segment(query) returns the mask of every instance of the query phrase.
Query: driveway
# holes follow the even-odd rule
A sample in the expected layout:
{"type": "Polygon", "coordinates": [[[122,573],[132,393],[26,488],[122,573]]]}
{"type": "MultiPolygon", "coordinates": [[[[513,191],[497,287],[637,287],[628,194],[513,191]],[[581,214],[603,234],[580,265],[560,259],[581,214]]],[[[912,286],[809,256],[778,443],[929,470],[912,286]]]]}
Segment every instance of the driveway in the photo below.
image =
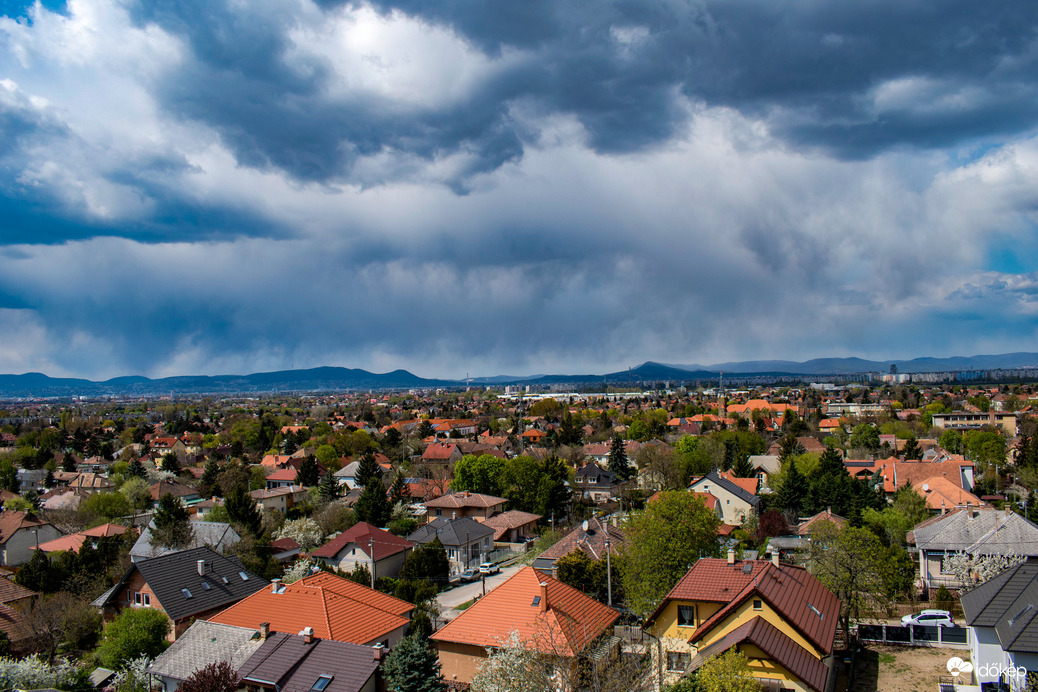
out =
{"type": "Polygon", "coordinates": [[[445,616],[447,611],[453,609],[459,605],[484,594],[484,586],[487,593],[495,588],[521,569],[524,565],[519,564],[502,569],[500,573],[476,582],[461,585],[440,594],[435,598],[445,616]]]}

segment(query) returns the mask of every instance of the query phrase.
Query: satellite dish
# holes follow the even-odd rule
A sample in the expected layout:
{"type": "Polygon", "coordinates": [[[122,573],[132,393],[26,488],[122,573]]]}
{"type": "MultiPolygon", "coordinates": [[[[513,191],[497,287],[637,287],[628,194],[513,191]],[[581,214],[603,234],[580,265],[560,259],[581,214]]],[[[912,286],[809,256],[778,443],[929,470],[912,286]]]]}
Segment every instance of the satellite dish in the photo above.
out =
{"type": "Polygon", "coordinates": [[[587,532],[589,527],[589,523],[587,519],[582,522],[582,531],[587,532]]]}
{"type": "Polygon", "coordinates": [[[928,484],[927,483],[923,483],[925,484],[922,486],[923,491],[925,492],[929,492],[930,489],[928,484]]]}

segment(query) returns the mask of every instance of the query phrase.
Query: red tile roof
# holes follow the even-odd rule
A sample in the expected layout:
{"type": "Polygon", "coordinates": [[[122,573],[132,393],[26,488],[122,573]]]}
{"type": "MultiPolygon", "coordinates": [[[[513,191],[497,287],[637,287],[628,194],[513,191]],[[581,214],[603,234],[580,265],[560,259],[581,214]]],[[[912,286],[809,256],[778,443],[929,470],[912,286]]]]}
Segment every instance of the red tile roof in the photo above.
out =
{"type": "Polygon", "coordinates": [[[427,507],[448,509],[465,508],[490,508],[500,504],[504,504],[507,500],[503,498],[477,493],[463,492],[452,492],[426,502],[427,507]]]}
{"type": "Polygon", "coordinates": [[[413,605],[351,581],[325,572],[321,572],[284,586],[279,593],[273,593],[273,586],[264,588],[209,619],[212,622],[257,629],[262,622],[269,622],[271,630],[293,634],[308,626],[313,627],[315,637],[359,644],[367,644],[407,624],[413,605]]]}
{"type": "Polygon", "coordinates": [[[64,536],[48,541],[39,544],[39,549],[45,552],[70,551],[78,553],[85,541],[89,538],[118,536],[130,530],[126,527],[109,523],[80,532],[64,536]]]}
{"type": "Polygon", "coordinates": [[[507,641],[512,631],[517,632],[519,637],[529,648],[558,655],[575,656],[615,621],[619,612],[548,576],[527,565],[431,636],[432,640],[460,643],[483,647],[498,647],[507,641]]]}
{"type": "Polygon", "coordinates": [[[8,510],[3,510],[0,514],[0,544],[5,543],[20,529],[36,527],[46,525],[46,523],[37,518],[33,515],[22,511],[8,510]]]}
{"type": "Polygon", "coordinates": [[[377,562],[384,558],[413,548],[416,544],[365,522],[359,522],[352,527],[311,553],[314,557],[333,558],[341,551],[349,545],[355,545],[366,555],[373,546],[374,558],[377,562]]]}
{"type": "Polygon", "coordinates": [[[761,617],[755,617],[736,629],[708,648],[713,652],[723,652],[735,645],[745,641],[751,642],[817,692],[821,692],[825,689],[828,672],[827,666],[797,643],[761,617]]]}
{"type": "Polygon", "coordinates": [[[448,460],[457,450],[457,445],[444,443],[435,443],[428,446],[422,456],[423,460],[448,460]]]}

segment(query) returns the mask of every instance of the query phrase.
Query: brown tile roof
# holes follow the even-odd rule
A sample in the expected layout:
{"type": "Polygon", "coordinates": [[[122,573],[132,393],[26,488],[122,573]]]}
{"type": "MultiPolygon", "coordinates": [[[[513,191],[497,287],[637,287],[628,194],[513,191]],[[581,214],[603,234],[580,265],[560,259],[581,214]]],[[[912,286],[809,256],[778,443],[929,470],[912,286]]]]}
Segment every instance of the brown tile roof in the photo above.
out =
{"type": "Polygon", "coordinates": [[[449,509],[464,508],[489,508],[508,501],[504,498],[464,491],[462,492],[451,492],[426,502],[426,507],[449,509]]]}
{"type": "Polygon", "coordinates": [[[257,629],[262,622],[269,622],[271,631],[295,633],[308,626],[313,627],[316,637],[360,644],[366,644],[408,624],[413,605],[351,581],[325,572],[321,572],[284,586],[278,593],[273,593],[273,586],[264,588],[209,619],[213,622],[257,629]]]}
{"type": "Polygon", "coordinates": [[[152,500],[158,500],[164,495],[168,493],[172,494],[176,497],[184,497],[199,494],[196,489],[178,482],[173,482],[161,481],[149,487],[150,496],[152,500]]]}
{"type": "Polygon", "coordinates": [[[342,550],[351,544],[356,545],[366,556],[372,548],[375,561],[409,550],[416,545],[412,542],[376,527],[366,522],[359,522],[352,527],[311,553],[314,557],[333,558],[342,550]]]}
{"type": "Polygon", "coordinates": [[[83,544],[88,538],[109,537],[125,534],[129,529],[123,526],[109,523],[90,529],[61,537],[39,544],[39,549],[45,552],[70,551],[78,553],[83,544]]]}
{"type": "Polygon", "coordinates": [[[483,647],[497,647],[507,641],[512,631],[517,632],[521,641],[533,649],[558,655],[575,656],[615,621],[619,612],[548,576],[527,565],[431,636],[432,640],[467,644],[483,647]]]}
{"type": "Polygon", "coordinates": [[[7,510],[3,510],[0,514],[0,544],[6,543],[19,529],[36,527],[48,524],[31,514],[21,511],[7,510]]]}
{"type": "Polygon", "coordinates": [[[0,604],[5,604],[39,595],[37,593],[22,586],[6,578],[0,578],[0,604]]]}
{"type": "Polygon", "coordinates": [[[428,446],[422,456],[422,460],[448,460],[457,450],[457,445],[444,443],[433,443],[428,446]]]}
{"type": "Polygon", "coordinates": [[[539,558],[557,559],[579,550],[585,553],[593,560],[598,560],[605,556],[605,542],[607,534],[611,542],[611,550],[619,550],[625,539],[623,532],[618,528],[597,518],[588,519],[588,529],[585,533],[582,527],[577,527],[540,554],[539,558]]]}
{"type": "MultiPolygon", "coordinates": [[[[697,566],[705,561],[719,564],[709,566],[714,582],[705,590],[716,595],[721,584],[717,580],[727,567],[728,584],[734,581],[745,582],[743,588],[733,594],[729,586],[727,604],[700,626],[690,638],[692,643],[699,640],[740,605],[753,595],[758,594],[783,616],[785,620],[826,654],[831,653],[841,602],[805,569],[784,564],[777,566],[767,561],[737,561],[733,567],[722,559],[705,558],[698,561],[678,585],[685,583],[688,590],[695,591],[696,587],[688,583],[690,575],[697,571],[697,566]],[[754,578],[748,581],[742,571],[743,563],[752,563],[751,574],[754,578]]],[[[686,596],[690,600],[699,600],[686,596]]]]}
{"type": "Polygon", "coordinates": [[[805,520],[798,525],[797,530],[798,535],[805,536],[817,527],[819,522],[827,521],[832,523],[839,527],[843,526],[847,523],[847,519],[841,516],[832,513],[827,509],[805,520]]]}
{"type": "Polygon", "coordinates": [[[491,517],[481,522],[488,527],[494,529],[495,533],[494,540],[500,540],[508,530],[520,528],[530,523],[540,520],[543,516],[517,510],[511,510],[491,517]]]}
{"type": "Polygon", "coordinates": [[[829,669],[824,663],[761,617],[755,617],[746,623],[735,629],[723,638],[709,647],[710,653],[721,653],[742,642],[751,642],[817,692],[821,692],[825,689],[829,669]]]}

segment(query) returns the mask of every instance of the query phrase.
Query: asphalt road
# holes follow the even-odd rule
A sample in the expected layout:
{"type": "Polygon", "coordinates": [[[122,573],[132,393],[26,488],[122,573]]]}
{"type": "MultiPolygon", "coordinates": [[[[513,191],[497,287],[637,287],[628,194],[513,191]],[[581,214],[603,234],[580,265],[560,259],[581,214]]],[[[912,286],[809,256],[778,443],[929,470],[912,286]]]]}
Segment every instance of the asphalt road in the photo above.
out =
{"type": "Polygon", "coordinates": [[[515,565],[510,567],[503,568],[499,574],[488,577],[484,580],[462,585],[437,595],[436,600],[445,616],[453,618],[454,616],[446,612],[453,609],[457,606],[483,594],[485,580],[486,593],[495,588],[521,569],[523,565],[515,565]]]}

